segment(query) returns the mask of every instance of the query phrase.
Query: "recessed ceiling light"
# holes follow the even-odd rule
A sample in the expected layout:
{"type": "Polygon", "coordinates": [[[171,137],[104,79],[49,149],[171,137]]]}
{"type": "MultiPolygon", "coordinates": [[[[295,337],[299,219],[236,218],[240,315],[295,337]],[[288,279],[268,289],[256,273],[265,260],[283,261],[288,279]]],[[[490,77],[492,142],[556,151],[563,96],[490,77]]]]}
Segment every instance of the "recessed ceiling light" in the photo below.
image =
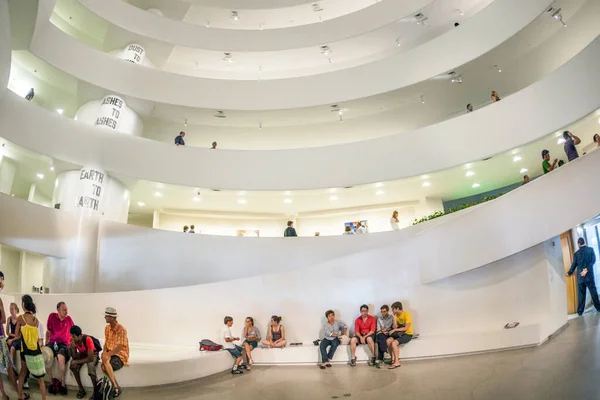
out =
{"type": "Polygon", "coordinates": [[[284,203],[288,204],[293,202],[292,201],[292,200],[288,198],[286,198],[285,200],[284,198],[284,203]]]}
{"type": "Polygon", "coordinates": [[[224,52],[224,55],[223,60],[228,62],[231,63],[233,62],[233,57],[231,53],[226,52],[225,54],[224,52]]]}
{"type": "Polygon", "coordinates": [[[385,185],[381,182],[379,182],[375,184],[376,189],[377,188],[382,187],[385,185]]]}
{"type": "Polygon", "coordinates": [[[526,168],[521,168],[520,173],[522,174],[528,172],[528,169],[526,168]]]}
{"type": "Polygon", "coordinates": [[[431,183],[427,181],[423,182],[422,186],[424,187],[428,187],[431,186],[431,183]]]}
{"type": "Polygon", "coordinates": [[[285,190],[284,195],[288,196],[292,194],[292,192],[290,191],[286,191],[285,190]]]}
{"type": "Polygon", "coordinates": [[[471,171],[467,171],[466,174],[467,178],[468,177],[475,175],[475,172],[471,171]]]}
{"type": "Polygon", "coordinates": [[[382,190],[377,190],[376,193],[376,195],[382,195],[386,193],[382,190]]]}
{"type": "Polygon", "coordinates": [[[330,194],[331,193],[333,193],[337,192],[337,188],[333,188],[329,189],[330,194]]]}
{"type": "Polygon", "coordinates": [[[480,184],[478,183],[474,183],[472,186],[472,188],[476,188],[480,187],[480,184]]]}
{"type": "Polygon", "coordinates": [[[140,201],[140,202],[137,203],[139,207],[145,206],[145,203],[140,201]]]}
{"type": "Polygon", "coordinates": [[[231,19],[232,19],[236,21],[240,20],[239,19],[239,15],[237,11],[232,11],[231,14],[231,19]]]}
{"type": "Polygon", "coordinates": [[[60,115],[62,115],[64,111],[63,109],[56,109],[56,112],[60,115]]]}
{"type": "Polygon", "coordinates": [[[200,197],[196,196],[191,199],[196,202],[199,202],[200,201],[200,197]]]}
{"type": "Polygon", "coordinates": [[[162,197],[163,195],[162,193],[157,191],[157,192],[154,193],[154,196],[158,197],[162,197]]]}
{"type": "Polygon", "coordinates": [[[320,45],[320,50],[321,54],[326,55],[324,56],[328,56],[330,55],[332,51],[330,47],[327,45],[322,45],[321,47],[320,45]]]}
{"type": "Polygon", "coordinates": [[[495,65],[496,70],[497,68],[498,73],[501,73],[502,71],[502,69],[497,65],[495,65]]]}
{"type": "Polygon", "coordinates": [[[473,167],[473,164],[472,163],[468,163],[464,165],[465,170],[466,169],[469,169],[473,167]]]}
{"type": "Polygon", "coordinates": [[[428,175],[422,175],[421,178],[422,180],[426,180],[430,178],[430,176],[428,175]]]}
{"type": "Polygon", "coordinates": [[[54,171],[55,169],[52,165],[50,168],[50,171],[54,171]]]}
{"type": "Polygon", "coordinates": [[[246,199],[238,199],[238,203],[241,204],[245,204],[247,203],[246,199]]]}
{"type": "Polygon", "coordinates": [[[338,200],[338,197],[336,196],[331,196],[330,195],[329,200],[332,201],[338,200]]]}
{"type": "Polygon", "coordinates": [[[239,191],[238,194],[240,196],[244,196],[246,193],[246,191],[239,191]]]}
{"type": "Polygon", "coordinates": [[[565,143],[567,141],[562,137],[557,140],[557,145],[560,145],[565,143]]]}
{"type": "Polygon", "coordinates": [[[37,173],[36,176],[38,179],[42,179],[44,178],[44,174],[40,173],[37,173]]]}
{"type": "Polygon", "coordinates": [[[513,162],[517,162],[522,160],[522,157],[520,156],[514,156],[513,158],[513,162]]]}
{"type": "Polygon", "coordinates": [[[598,122],[600,125],[600,119],[599,117],[598,122]]]}

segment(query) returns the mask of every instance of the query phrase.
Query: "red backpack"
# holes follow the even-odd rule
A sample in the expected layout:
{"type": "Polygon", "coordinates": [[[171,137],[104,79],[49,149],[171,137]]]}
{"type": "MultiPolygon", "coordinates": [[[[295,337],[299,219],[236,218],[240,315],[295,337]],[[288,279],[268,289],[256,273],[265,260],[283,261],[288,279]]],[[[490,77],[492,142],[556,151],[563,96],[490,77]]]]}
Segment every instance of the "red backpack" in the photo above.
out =
{"type": "Polygon", "coordinates": [[[207,339],[203,339],[203,340],[199,342],[200,346],[200,351],[217,351],[222,350],[223,346],[212,341],[207,339]]]}

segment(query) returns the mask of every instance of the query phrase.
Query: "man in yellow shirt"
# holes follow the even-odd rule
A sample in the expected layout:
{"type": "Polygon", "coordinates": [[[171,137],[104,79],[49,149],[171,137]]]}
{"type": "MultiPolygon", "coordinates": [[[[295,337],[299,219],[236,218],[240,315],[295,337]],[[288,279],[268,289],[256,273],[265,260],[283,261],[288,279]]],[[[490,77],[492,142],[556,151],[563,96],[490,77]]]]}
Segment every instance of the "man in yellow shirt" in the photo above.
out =
{"type": "Polygon", "coordinates": [[[392,329],[389,333],[390,336],[387,341],[388,345],[392,347],[392,363],[389,367],[389,369],[394,369],[401,366],[399,359],[399,351],[400,345],[405,344],[411,341],[413,336],[413,332],[412,317],[408,312],[403,310],[403,306],[401,302],[394,302],[392,305],[392,311],[394,318],[392,329]]]}

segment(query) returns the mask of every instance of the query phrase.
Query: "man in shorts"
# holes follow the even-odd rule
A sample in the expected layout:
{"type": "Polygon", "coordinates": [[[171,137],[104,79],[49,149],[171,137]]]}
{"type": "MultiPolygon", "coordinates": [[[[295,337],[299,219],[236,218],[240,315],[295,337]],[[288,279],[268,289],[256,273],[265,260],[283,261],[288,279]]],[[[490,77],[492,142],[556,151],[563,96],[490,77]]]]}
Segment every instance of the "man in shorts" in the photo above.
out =
{"type": "Polygon", "coordinates": [[[374,352],[374,337],[376,330],[376,320],[373,316],[368,314],[368,305],[364,304],[360,308],[360,315],[355,322],[355,335],[351,340],[350,344],[351,348],[351,357],[350,366],[356,366],[356,349],[358,345],[364,344],[368,345],[370,351],[372,356],[369,362],[369,365],[374,365],[375,361],[374,352]]]}
{"type": "Polygon", "coordinates": [[[52,368],[48,368],[47,372],[50,382],[50,386],[48,390],[50,394],[55,394],[67,395],[66,378],[66,366],[70,359],[69,348],[71,340],[70,328],[75,325],[68,313],[68,308],[64,302],[57,303],[57,312],[49,315],[47,320],[46,329],[46,346],[51,349],[58,363],[60,374],[60,380],[53,378],[52,368]]]}
{"type": "Polygon", "coordinates": [[[391,345],[392,349],[392,364],[387,368],[392,369],[400,367],[399,352],[400,345],[406,344],[412,340],[413,336],[413,327],[411,315],[406,311],[404,311],[402,303],[398,301],[392,304],[392,312],[394,316],[394,321],[392,329],[389,333],[391,335],[388,339],[388,346],[391,345]]]}
{"type": "Polygon", "coordinates": [[[128,365],[129,353],[129,345],[127,331],[122,325],[117,322],[117,312],[115,308],[107,307],[105,310],[105,320],[107,324],[105,328],[105,341],[101,359],[102,360],[101,369],[110,380],[113,386],[113,397],[120,397],[122,390],[117,381],[114,372],[115,372],[128,365]]]}
{"type": "Polygon", "coordinates": [[[243,358],[243,353],[242,355],[243,348],[233,342],[241,340],[239,337],[234,337],[231,332],[231,327],[233,324],[233,318],[227,315],[224,319],[224,326],[221,331],[221,341],[223,348],[227,350],[232,356],[235,360],[232,369],[231,374],[242,374],[241,365],[243,358]]]}
{"type": "Polygon", "coordinates": [[[71,359],[70,368],[77,383],[79,390],[76,397],[80,399],[85,397],[87,394],[82,384],[80,374],[81,368],[85,365],[87,365],[87,371],[92,383],[92,387],[96,389],[97,383],[97,373],[96,369],[99,361],[99,349],[96,349],[93,337],[87,335],[83,335],[81,328],[75,325],[70,330],[71,338],[70,353],[71,359]]]}

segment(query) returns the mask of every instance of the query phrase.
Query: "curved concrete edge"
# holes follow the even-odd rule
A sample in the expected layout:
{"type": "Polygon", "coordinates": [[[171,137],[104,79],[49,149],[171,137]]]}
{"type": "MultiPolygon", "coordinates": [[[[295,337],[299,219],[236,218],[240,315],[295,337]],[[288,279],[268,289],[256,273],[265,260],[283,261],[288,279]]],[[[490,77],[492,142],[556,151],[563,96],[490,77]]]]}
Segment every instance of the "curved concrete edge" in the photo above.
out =
{"type": "Polygon", "coordinates": [[[98,129],[60,116],[8,93],[0,104],[0,129],[6,139],[36,152],[78,165],[94,162],[111,172],[147,180],[193,187],[199,186],[227,190],[300,190],[349,186],[412,177],[483,159],[528,143],[563,128],[600,108],[600,79],[595,68],[600,61],[600,38],[596,38],[579,54],[545,78],[489,107],[417,130],[366,141],[317,148],[265,151],[217,150],[188,147],[182,148],[151,140],[98,129]],[[331,168],[324,174],[324,167],[341,165],[345,168],[331,168]],[[347,164],[348,156],[356,162],[347,164]],[[131,159],[130,154],[137,154],[139,158],[131,159]]]}
{"type": "Polygon", "coordinates": [[[239,30],[211,28],[157,16],[120,0],[77,0],[95,14],[118,27],[132,33],[170,44],[208,50],[237,52],[274,51],[315,46],[333,42],[356,36],[374,30],[417,12],[436,0],[399,0],[380,2],[357,12],[319,23],[279,29],[253,30],[239,30]]]}
{"type": "Polygon", "coordinates": [[[270,110],[289,109],[330,104],[367,97],[407,87],[447,72],[473,60],[488,52],[516,34],[544,12],[552,0],[502,0],[493,2],[461,26],[406,52],[371,63],[330,73],[287,79],[265,80],[225,80],[201,78],[170,73],[125,62],[106,53],[91,48],[62,32],[48,21],[37,26],[30,50],[34,54],[55,67],[89,83],[126,95],[146,100],[182,106],[228,110],[270,110]],[[498,15],[504,16],[503,23],[497,25],[498,15]],[[488,26],[497,26],[492,31],[488,26]]]}

